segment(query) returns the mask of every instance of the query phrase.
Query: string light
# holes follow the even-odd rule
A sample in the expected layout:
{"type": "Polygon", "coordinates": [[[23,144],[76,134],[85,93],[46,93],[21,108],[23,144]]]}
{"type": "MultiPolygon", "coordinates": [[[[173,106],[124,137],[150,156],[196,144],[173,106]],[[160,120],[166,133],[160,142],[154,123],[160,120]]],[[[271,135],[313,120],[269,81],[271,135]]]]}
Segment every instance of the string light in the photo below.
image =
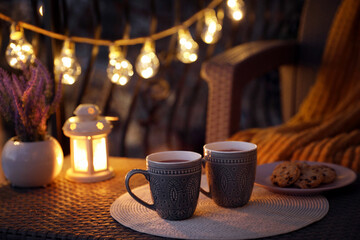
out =
{"type": "MultiPolygon", "coordinates": [[[[51,38],[60,40],[64,41],[67,39],[77,43],[83,43],[95,45],[108,46],[115,45],[119,46],[132,45],[143,44],[147,39],[158,40],[172,35],[177,33],[180,28],[187,28],[197,21],[203,17],[206,10],[214,8],[224,1],[222,0],[213,0],[205,7],[207,8],[202,9],[180,24],[164,30],[160,32],[155,33],[150,36],[134,38],[130,39],[120,39],[113,41],[102,39],[96,39],[83,37],[73,36],[68,36],[47,30],[25,22],[19,21],[18,25],[24,28],[51,38]]],[[[11,18],[1,13],[0,14],[0,19],[9,22],[16,22],[11,18]]]]}
{"type": "Polygon", "coordinates": [[[228,13],[231,18],[236,21],[240,21],[243,18],[245,10],[245,5],[243,1],[244,0],[227,0],[227,7],[228,13]]]}
{"type": "Polygon", "coordinates": [[[218,20],[216,16],[215,10],[211,9],[208,9],[205,13],[205,25],[201,35],[202,40],[206,43],[209,44],[216,43],[219,39],[221,37],[221,33],[222,27],[218,20]]]}
{"type": "Polygon", "coordinates": [[[77,78],[81,73],[81,68],[79,63],[75,56],[75,45],[74,43],[69,41],[70,40],[65,40],[63,47],[59,56],[55,58],[54,63],[55,67],[54,70],[56,77],[59,77],[62,73],[63,77],[63,83],[68,85],[72,85],[76,82],[77,78]]]}
{"type": "Polygon", "coordinates": [[[199,49],[198,45],[193,39],[188,29],[180,29],[178,33],[178,42],[177,53],[177,57],[181,62],[186,63],[191,63],[196,61],[198,57],[198,49],[199,49]]]}
{"type": "Polygon", "coordinates": [[[153,77],[158,71],[160,63],[155,53],[155,45],[153,41],[149,40],[147,40],[144,44],[138,57],[136,61],[136,70],[139,75],[146,79],[153,77]]]}
{"type": "Polygon", "coordinates": [[[34,51],[32,45],[28,42],[26,40],[24,36],[24,33],[22,28],[14,23],[11,25],[10,32],[10,37],[9,44],[6,49],[5,56],[6,54],[6,59],[9,65],[14,68],[19,69],[23,68],[23,64],[28,65],[33,62],[34,58],[35,58],[34,53],[34,51]]]}
{"type": "Polygon", "coordinates": [[[124,56],[120,49],[121,48],[114,45],[113,45],[109,47],[109,63],[107,69],[107,73],[108,77],[113,83],[118,84],[123,86],[126,85],[133,74],[133,68],[130,62],[124,58],[124,56]]]}
{"type": "MultiPolygon", "coordinates": [[[[205,8],[197,12],[189,18],[180,24],[148,36],[129,39],[119,39],[114,41],[73,36],[68,36],[50,31],[21,21],[15,23],[13,19],[1,13],[0,14],[0,19],[12,23],[12,30],[10,36],[10,43],[6,52],[6,58],[10,65],[15,68],[21,68],[23,63],[28,64],[32,62],[35,57],[33,49],[30,43],[25,40],[23,32],[23,28],[58,40],[64,41],[64,45],[60,54],[54,61],[54,71],[57,78],[62,74],[64,84],[73,84],[81,73],[81,68],[75,56],[75,43],[83,43],[95,45],[109,46],[109,62],[107,70],[107,74],[111,81],[120,85],[125,85],[130,79],[133,74],[133,68],[130,62],[126,60],[121,51],[113,46],[119,46],[144,44],[135,64],[136,71],[142,77],[146,79],[153,77],[158,72],[160,64],[155,52],[155,45],[154,41],[170,36],[174,34],[178,34],[177,58],[184,63],[191,63],[197,61],[199,46],[192,38],[188,28],[197,21],[205,17],[205,26],[201,34],[203,41],[209,44],[217,42],[221,36],[222,22],[224,12],[219,10],[217,17],[214,8],[218,6],[223,0],[212,0],[205,8]]],[[[235,20],[239,20],[243,18],[245,8],[243,0],[227,0],[227,13],[235,20]]],[[[38,10],[40,15],[43,16],[44,7],[40,6],[38,10]]]]}
{"type": "Polygon", "coordinates": [[[39,8],[39,11],[38,9],[40,16],[44,17],[43,16],[43,6],[42,4],[39,8]]]}

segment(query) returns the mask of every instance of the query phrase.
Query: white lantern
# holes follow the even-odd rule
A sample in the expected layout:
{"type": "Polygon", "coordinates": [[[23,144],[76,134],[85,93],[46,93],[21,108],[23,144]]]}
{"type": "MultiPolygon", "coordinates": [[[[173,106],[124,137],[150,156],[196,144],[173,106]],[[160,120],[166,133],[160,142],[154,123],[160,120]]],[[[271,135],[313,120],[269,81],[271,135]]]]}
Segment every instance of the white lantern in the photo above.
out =
{"type": "Polygon", "coordinates": [[[65,123],[63,127],[64,134],[70,138],[71,168],[66,171],[66,178],[72,181],[81,182],[96,182],[108,179],[114,176],[113,169],[109,167],[108,158],[108,151],[107,136],[110,132],[112,127],[111,123],[104,117],[99,116],[100,112],[99,108],[95,105],[91,104],[81,104],[75,109],[74,113],[76,116],[69,118],[65,123]]]}

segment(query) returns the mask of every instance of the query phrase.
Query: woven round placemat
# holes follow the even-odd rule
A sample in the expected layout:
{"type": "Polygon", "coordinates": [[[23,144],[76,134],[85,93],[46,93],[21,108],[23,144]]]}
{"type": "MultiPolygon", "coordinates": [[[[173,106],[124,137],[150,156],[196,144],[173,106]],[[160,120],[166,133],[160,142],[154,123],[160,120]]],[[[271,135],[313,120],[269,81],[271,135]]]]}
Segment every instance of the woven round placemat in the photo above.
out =
{"type": "MultiPolygon", "coordinates": [[[[260,187],[254,186],[253,194],[249,202],[246,206],[240,208],[230,209],[219,207],[210,199],[200,194],[197,208],[193,216],[189,219],[181,221],[169,221],[160,218],[155,211],[150,210],[137,203],[129,194],[125,193],[115,200],[111,206],[110,210],[111,216],[121,224],[134,230],[141,232],[158,236],[175,238],[190,239],[247,239],[271,236],[290,232],[304,227],[323,218],[327,213],[329,209],[329,205],[327,199],[322,196],[293,196],[276,194],[260,187]]],[[[144,185],[133,190],[136,195],[148,202],[151,202],[150,192],[148,185],[144,185]]]]}

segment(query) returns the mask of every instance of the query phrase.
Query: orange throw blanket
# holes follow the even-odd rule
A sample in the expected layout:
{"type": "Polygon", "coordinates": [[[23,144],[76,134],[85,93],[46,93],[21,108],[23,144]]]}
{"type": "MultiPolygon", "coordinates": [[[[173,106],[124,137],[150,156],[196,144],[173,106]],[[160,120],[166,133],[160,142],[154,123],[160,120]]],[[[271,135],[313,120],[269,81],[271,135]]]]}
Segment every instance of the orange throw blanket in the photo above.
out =
{"type": "Polygon", "coordinates": [[[303,102],[298,113],[291,119],[283,125],[262,129],[250,129],[236,133],[230,140],[250,141],[258,145],[258,164],[267,163],[282,160],[303,160],[336,163],[351,168],[360,173],[360,0],[344,0],[339,7],[330,30],[323,56],[322,63],[317,76],[316,82],[303,102]]]}

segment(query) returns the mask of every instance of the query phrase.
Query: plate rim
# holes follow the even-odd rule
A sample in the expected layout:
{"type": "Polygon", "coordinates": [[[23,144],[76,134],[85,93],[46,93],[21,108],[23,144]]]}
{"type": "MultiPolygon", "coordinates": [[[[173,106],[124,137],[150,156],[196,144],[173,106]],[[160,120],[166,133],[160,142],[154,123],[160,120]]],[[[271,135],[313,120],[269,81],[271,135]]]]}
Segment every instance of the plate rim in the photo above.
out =
{"type": "MultiPolygon", "coordinates": [[[[320,162],[309,161],[303,160],[299,160],[299,161],[307,163],[310,165],[326,165],[333,168],[337,171],[345,172],[350,175],[345,182],[339,183],[339,185],[334,185],[330,187],[325,185],[325,187],[320,187],[308,189],[290,188],[282,188],[274,185],[264,184],[260,182],[258,177],[259,169],[273,165],[274,167],[279,164],[287,160],[283,160],[281,161],[277,161],[275,162],[262,164],[257,166],[256,171],[256,175],[254,184],[258,186],[266,189],[275,193],[279,193],[295,195],[302,195],[319,194],[323,192],[338,189],[349,185],[355,181],[358,175],[351,169],[344,166],[332,163],[320,162]]],[[[265,178],[269,177],[271,175],[265,176],[265,178]]],[[[264,179],[262,176],[261,179],[264,179]]]]}

